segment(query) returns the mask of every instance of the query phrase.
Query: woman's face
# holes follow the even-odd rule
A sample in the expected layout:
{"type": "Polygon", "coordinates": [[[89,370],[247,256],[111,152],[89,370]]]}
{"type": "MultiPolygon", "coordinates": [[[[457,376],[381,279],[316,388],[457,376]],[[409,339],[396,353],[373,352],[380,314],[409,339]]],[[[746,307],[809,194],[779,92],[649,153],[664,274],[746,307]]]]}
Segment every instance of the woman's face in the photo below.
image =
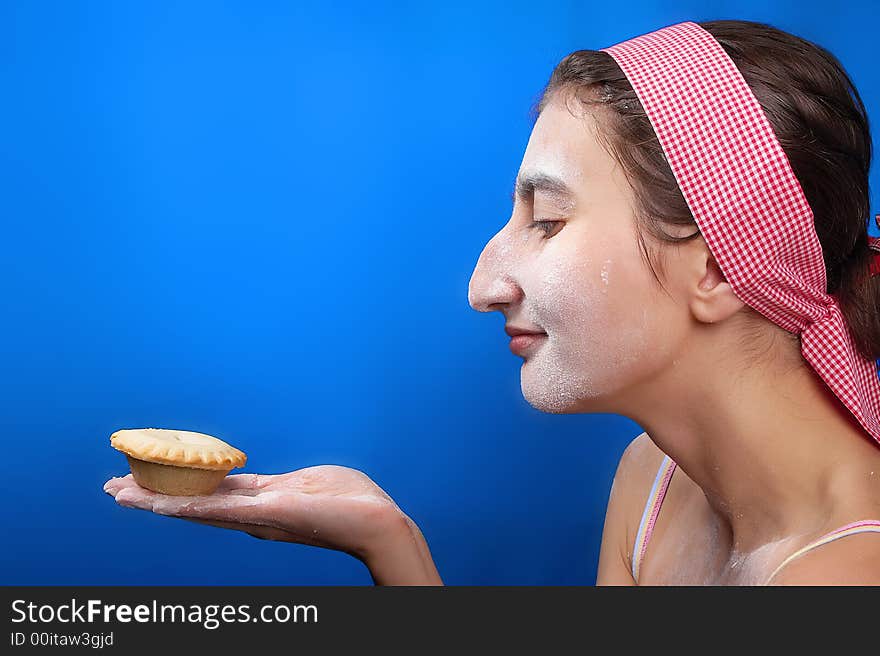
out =
{"type": "Polygon", "coordinates": [[[684,315],[660,289],[638,248],[631,190],[617,161],[604,150],[595,136],[596,125],[590,113],[577,119],[558,98],[544,108],[534,127],[518,174],[517,195],[510,220],[485,246],[470,280],[469,302],[476,311],[502,311],[508,327],[544,333],[519,351],[515,340],[510,346],[524,358],[521,374],[523,397],[536,408],[548,412],[603,411],[612,396],[661,370],[670,359],[675,335],[681,334],[684,315]]]}

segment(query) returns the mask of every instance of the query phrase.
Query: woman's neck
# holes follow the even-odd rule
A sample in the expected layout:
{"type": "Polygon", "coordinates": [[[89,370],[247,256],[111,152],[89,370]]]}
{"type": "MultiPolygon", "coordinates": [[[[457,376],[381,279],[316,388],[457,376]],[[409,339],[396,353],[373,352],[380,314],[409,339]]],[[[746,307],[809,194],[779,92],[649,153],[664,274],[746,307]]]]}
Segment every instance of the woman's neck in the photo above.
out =
{"type": "Polygon", "coordinates": [[[703,491],[709,504],[732,537],[731,550],[742,554],[786,537],[820,531],[846,513],[861,490],[880,489],[880,448],[805,361],[797,366],[768,373],[767,368],[753,367],[738,370],[735,376],[720,368],[693,377],[683,365],[672,369],[660,384],[645,383],[645,388],[631,397],[641,400],[636,412],[627,412],[703,491]]]}

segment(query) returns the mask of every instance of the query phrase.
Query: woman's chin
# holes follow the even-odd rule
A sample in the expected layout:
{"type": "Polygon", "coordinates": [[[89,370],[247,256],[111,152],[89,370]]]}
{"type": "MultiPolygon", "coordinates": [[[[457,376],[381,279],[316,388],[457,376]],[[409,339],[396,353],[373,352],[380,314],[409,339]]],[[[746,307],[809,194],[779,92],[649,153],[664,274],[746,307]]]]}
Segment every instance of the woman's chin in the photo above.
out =
{"type": "Polygon", "coordinates": [[[524,399],[535,409],[543,412],[555,414],[565,414],[578,412],[578,398],[564,393],[560,390],[527,384],[525,380],[521,380],[521,389],[524,399]]]}
{"type": "Polygon", "coordinates": [[[612,412],[608,408],[612,405],[608,389],[599,386],[586,377],[566,377],[552,374],[542,367],[530,367],[531,362],[526,362],[520,372],[521,391],[524,398],[534,409],[544,412],[555,414],[571,414],[612,412]]]}

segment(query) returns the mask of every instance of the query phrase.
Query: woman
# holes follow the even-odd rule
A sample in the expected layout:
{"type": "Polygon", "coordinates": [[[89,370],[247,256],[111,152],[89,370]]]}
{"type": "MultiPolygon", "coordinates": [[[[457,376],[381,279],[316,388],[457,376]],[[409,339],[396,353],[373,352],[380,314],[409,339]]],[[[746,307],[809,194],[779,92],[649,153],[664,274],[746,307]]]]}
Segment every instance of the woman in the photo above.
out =
{"type": "MultiPolygon", "coordinates": [[[[880,584],[880,389],[873,363],[880,354],[880,279],[872,278],[873,254],[866,230],[871,142],[863,102],[835,58],[820,47],[769,26],[742,20],[678,24],[601,51],[578,51],[561,61],[546,87],[517,179],[512,217],[484,248],[470,282],[469,301],[476,310],[503,312],[513,351],[522,357],[521,386],[532,406],[553,413],[600,412],[627,415],[647,430],[625,449],[612,486],[600,551],[597,584],[880,584]]],[[[121,504],[244,531],[263,538],[301,542],[345,551],[363,560],[378,584],[442,584],[420,530],[368,476],[350,469],[323,465],[277,476],[235,475],[212,497],[172,498],[143,491],[128,477],[110,480],[104,488],[121,504]]]]}

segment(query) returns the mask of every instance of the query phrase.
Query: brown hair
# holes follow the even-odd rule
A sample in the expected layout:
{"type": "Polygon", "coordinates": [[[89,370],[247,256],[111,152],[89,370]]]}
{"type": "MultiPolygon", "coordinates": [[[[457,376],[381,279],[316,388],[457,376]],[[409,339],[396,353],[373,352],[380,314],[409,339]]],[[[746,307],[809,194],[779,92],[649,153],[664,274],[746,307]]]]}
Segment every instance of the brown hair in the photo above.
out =
{"type": "MultiPolygon", "coordinates": [[[[763,23],[738,20],[721,20],[699,22],[724,48],[746,80],[772,126],[811,207],[827,273],[827,292],[837,298],[857,349],[868,359],[880,358],[880,278],[867,275],[871,252],[867,239],[867,219],[870,210],[868,178],[872,149],[867,113],[858,92],[837,58],[821,46],[763,23]]],[[[644,110],[623,72],[609,54],[594,50],[580,50],[569,54],[557,65],[532,111],[533,120],[560,91],[573,96],[585,107],[603,110],[595,115],[602,128],[600,138],[625,171],[634,192],[640,248],[657,281],[656,263],[662,271],[662,262],[649,255],[641,233],[651,234],[658,243],[676,243],[697,238],[699,230],[683,237],[667,233],[662,227],[697,227],[644,110]]]]}

